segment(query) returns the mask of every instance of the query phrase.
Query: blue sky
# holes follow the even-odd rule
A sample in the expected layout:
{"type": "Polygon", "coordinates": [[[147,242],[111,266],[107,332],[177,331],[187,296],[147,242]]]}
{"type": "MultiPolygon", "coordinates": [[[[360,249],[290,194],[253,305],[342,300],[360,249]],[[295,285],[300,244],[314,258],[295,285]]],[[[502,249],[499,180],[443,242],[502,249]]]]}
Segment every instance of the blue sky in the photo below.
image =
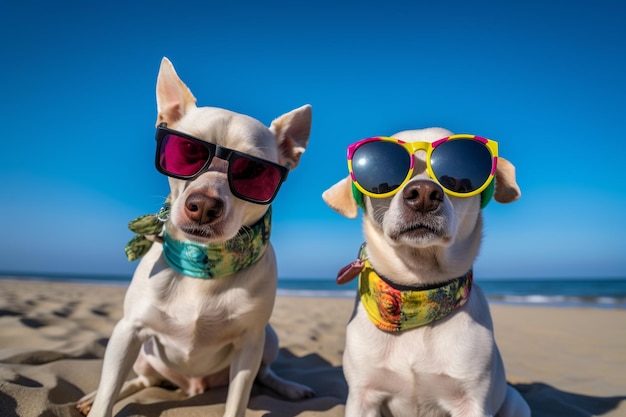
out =
{"type": "Polygon", "coordinates": [[[338,269],[353,259],[362,240],[360,221],[341,218],[320,199],[323,191],[347,174],[344,150],[349,143],[365,137],[430,126],[442,126],[458,133],[472,133],[500,141],[500,154],[516,164],[522,199],[510,205],[490,204],[485,210],[485,240],[475,268],[477,277],[623,277],[626,269],[624,163],[626,144],[622,133],[626,109],[626,9],[618,2],[466,1],[334,2],[122,2],[30,2],[0,1],[0,113],[3,120],[0,159],[1,215],[0,272],[130,275],[137,264],[127,262],[122,248],[131,236],[125,225],[136,216],[157,211],[167,192],[167,180],[154,169],[155,82],[161,57],[168,56],[201,105],[222,107],[253,116],[267,125],[276,117],[309,102],[313,107],[313,127],[309,147],[297,169],[291,173],[274,204],[273,242],[279,257],[279,276],[333,279],[338,269]]]}

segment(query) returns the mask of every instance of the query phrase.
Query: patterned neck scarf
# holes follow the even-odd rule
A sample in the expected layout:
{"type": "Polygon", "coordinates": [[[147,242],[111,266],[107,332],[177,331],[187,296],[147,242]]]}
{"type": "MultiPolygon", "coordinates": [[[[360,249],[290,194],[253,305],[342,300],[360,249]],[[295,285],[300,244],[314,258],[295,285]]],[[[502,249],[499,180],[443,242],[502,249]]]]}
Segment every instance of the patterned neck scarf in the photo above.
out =
{"type": "Polygon", "coordinates": [[[170,267],[183,274],[198,278],[211,279],[232,274],[246,268],[260,259],[269,244],[271,225],[271,207],[269,207],[265,215],[252,226],[244,226],[234,238],[224,242],[209,244],[201,244],[189,241],[182,241],[174,240],[165,230],[164,226],[169,216],[170,207],[169,198],[157,214],[145,215],[133,220],[129,224],[129,229],[137,234],[128,243],[125,248],[126,255],[129,261],[134,261],[146,254],[154,242],[163,244],[163,255],[170,267]]]}
{"type": "Polygon", "coordinates": [[[269,243],[271,224],[271,207],[262,218],[252,226],[242,228],[235,237],[224,242],[209,244],[200,244],[195,242],[175,240],[164,231],[163,253],[168,265],[182,274],[198,278],[212,279],[233,274],[248,267],[258,261],[265,252],[269,243]]]}
{"type": "Polygon", "coordinates": [[[463,276],[449,281],[440,285],[427,287],[410,287],[397,285],[390,282],[376,273],[369,261],[365,260],[363,269],[359,277],[359,292],[361,301],[371,321],[381,330],[391,332],[405,330],[425,325],[437,320],[444,318],[465,304],[469,297],[473,279],[473,274],[471,269],[463,276]]]}

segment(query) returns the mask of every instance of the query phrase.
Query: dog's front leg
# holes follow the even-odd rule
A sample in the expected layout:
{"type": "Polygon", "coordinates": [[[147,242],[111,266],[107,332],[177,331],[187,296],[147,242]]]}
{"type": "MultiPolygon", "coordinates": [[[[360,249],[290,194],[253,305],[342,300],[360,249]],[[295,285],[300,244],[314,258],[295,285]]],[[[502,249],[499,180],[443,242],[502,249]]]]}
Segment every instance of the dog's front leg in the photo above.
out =
{"type": "Polygon", "coordinates": [[[143,341],[139,336],[139,329],[130,320],[122,318],[116,325],[113,331],[105,352],[101,377],[97,393],[93,404],[89,413],[89,417],[110,417],[121,387],[137,357],[143,341]]]}
{"type": "Polygon", "coordinates": [[[262,357],[265,337],[265,329],[261,328],[252,333],[246,335],[242,345],[234,354],[230,369],[230,380],[224,417],[243,417],[247,407],[253,383],[259,370],[262,357]]]}
{"type": "Polygon", "coordinates": [[[345,414],[346,417],[380,417],[381,415],[380,409],[383,401],[382,395],[374,390],[369,390],[365,389],[361,392],[357,392],[350,386],[350,392],[346,401],[345,414]]]}

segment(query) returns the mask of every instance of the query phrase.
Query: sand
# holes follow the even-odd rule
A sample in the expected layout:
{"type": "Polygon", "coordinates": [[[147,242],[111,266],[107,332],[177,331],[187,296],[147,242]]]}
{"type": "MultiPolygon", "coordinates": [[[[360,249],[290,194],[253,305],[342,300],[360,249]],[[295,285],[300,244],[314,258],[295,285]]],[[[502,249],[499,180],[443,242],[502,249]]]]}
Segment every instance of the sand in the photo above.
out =
{"type": "MultiPolygon", "coordinates": [[[[0,417],[26,417],[81,416],[74,408],[74,401],[97,387],[105,347],[112,328],[120,316],[125,288],[64,282],[0,280],[0,417]]],[[[505,363],[508,381],[520,391],[532,408],[534,417],[626,416],[626,309],[575,308],[501,305],[491,305],[497,338],[505,363]]],[[[341,361],[345,338],[345,327],[353,307],[353,300],[338,298],[308,298],[278,296],[271,321],[281,340],[281,354],[273,367],[281,376],[307,384],[316,390],[317,397],[304,401],[290,402],[255,384],[246,416],[286,417],[343,416],[347,387],[342,372],[341,361]]],[[[223,416],[226,389],[218,389],[190,398],[173,388],[154,387],[140,392],[116,404],[116,417],[129,416],[208,417],[223,416]]]]}

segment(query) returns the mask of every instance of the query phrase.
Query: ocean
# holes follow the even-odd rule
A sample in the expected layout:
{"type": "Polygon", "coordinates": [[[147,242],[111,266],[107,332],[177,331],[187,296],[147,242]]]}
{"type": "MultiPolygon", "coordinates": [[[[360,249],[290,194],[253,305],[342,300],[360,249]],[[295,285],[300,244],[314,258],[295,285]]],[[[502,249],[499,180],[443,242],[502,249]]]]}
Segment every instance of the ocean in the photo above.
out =
{"type": "MultiPolygon", "coordinates": [[[[547,305],[556,306],[584,306],[606,308],[626,308],[626,278],[598,278],[590,279],[574,278],[570,279],[562,278],[541,278],[525,279],[483,279],[475,281],[481,288],[491,303],[547,305]]],[[[357,289],[357,280],[339,287],[332,278],[327,280],[321,279],[279,279],[279,294],[285,295],[345,297],[354,297],[357,289]]]]}
{"type": "MultiPolygon", "coordinates": [[[[584,306],[598,308],[626,308],[626,278],[544,278],[522,279],[484,279],[476,280],[491,303],[560,306],[584,306]]],[[[337,285],[333,276],[327,279],[319,278],[304,279],[298,278],[278,278],[278,295],[312,297],[316,296],[350,298],[355,297],[357,286],[357,279],[342,286],[337,285]]],[[[0,274],[0,291],[2,279],[42,280],[125,286],[129,283],[130,277],[108,276],[56,275],[13,273],[0,274]]]]}

